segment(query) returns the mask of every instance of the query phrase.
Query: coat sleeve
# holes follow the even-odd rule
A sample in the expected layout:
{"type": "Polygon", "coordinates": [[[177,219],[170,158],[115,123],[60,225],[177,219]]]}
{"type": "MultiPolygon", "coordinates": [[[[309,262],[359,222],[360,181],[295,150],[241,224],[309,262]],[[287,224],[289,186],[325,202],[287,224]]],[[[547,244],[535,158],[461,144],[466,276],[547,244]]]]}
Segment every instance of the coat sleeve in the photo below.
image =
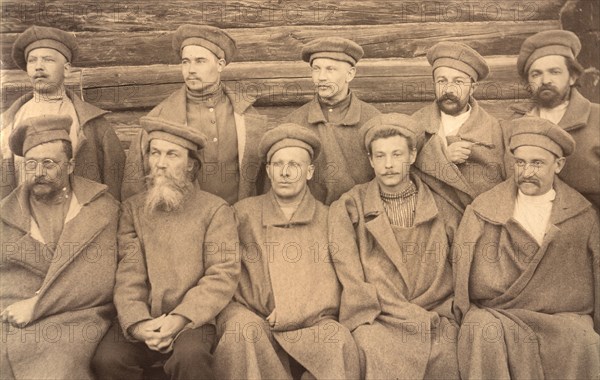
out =
{"type": "Polygon", "coordinates": [[[238,284],[241,269],[239,243],[237,225],[232,208],[227,205],[222,205],[217,209],[212,218],[205,234],[203,252],[206,271],[196,285],[188,290],[180,304],[169,314],[177,314],[185,317],[190,320],[195,328],[208,323],[215,319],[217,315],[231,300],[238,284]]]}
{"type": "Polygon", "coordinates": [[[108,190],[115,199],[120,200],[121,198],[121,188],[124,172],[126,157],[120,141],[111,125],[103,118],[99,120],[104,126],[104,133],[102,134],[100,143],[102,151],[102,182],[108,186],[108,190]]]}
{"type": "Polygon", "coordinates": [[[131,142],[126,159],[123,179],[120,197],[122,201],[123,201],[136,194],[146,190],[145,180],[146,172],[145,155],[147,144],[148,144],[146,131],[140,130],[134,137],[131,142]]]}
{"type": "Polygon", "coordinates": [[[149,287],[145,257],[142,245],[135,229],[133,212],[131,203],[127,202],[122,207],[118,231],[118,262],[113,300],[116,307],[120,323],[125,336],[133,340],[127,329],[137,323],[144,320],[152,319],[148,305],[149,293],[149,287]]]}
{"type": "Polygon", "coordinates": [[[456,320],[460,322],[470,308],[469,287],[469,279],[472,261],[476,245],[480,238],[482,233],[482,227],[481,222],[473,210],[471,206],[467,206],[463,217],[457,230],[452,246],[452,258],[453,278],[455,295],[453,309],[456,320]]]}
{"type": "Polygon", "coordinates": [[[595,217],[595,222],[588,240],[588,249],[590,252],[592,258],[594,279],[594,287],[595,291],[594,300],[594,328],[596,333],[600,334],[600,230],[598,217],[595,217]]]}
{"type": "Polygon", "coordinates": [[[333,265],[342,287],[339,321],[351,331],[364,324],[371,324],[378,316],[381,310],[375,286],[366,282],[359,251],[358,240],[355,229],[358,220],[356,205],[351,197],[343,196],[340,200],[333,202],[329,210],[329,238],[333,265]]]}

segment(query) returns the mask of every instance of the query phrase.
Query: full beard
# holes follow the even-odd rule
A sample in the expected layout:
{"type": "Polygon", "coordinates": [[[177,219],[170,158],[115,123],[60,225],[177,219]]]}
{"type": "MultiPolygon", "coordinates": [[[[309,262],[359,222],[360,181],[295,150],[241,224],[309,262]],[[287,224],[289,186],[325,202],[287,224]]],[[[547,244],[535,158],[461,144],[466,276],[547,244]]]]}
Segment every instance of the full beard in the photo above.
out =
{"type": "Polygon", "coordinates": [[[184,175],[177,177],[165,173],[160,175],[154,174],[149,175],[150,187],[147,193],[145,205],[145,210],[149,213],[153,212],[157,210],[168,212],[174,211],[180,209],[186,197],[190,192],[193,187],[193,183],[184,175]]]}
{"type": "Polygon", "coordinates": [[[560,93],[560,91],[555,86],[551,85],[541,85],[533,94],[533,99],[537,104],[543,108],[553,108],[563,103],[568,96],[569,96],[570,90],[568,90],[564,93],[560,93]]]}

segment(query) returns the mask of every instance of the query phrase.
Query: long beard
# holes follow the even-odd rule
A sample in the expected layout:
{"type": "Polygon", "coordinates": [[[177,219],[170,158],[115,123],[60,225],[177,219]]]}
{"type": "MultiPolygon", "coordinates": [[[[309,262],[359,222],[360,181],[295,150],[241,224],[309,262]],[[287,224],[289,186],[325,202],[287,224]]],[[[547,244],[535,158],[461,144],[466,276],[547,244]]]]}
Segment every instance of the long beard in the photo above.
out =
{"type": "Polygon", "coordinates": [[[146,212],[151,213],[157,210],[168,212],[174,211],[180,209],[187,195],[193,187],[192,181],[189,180],[185,174],[176,177],[166,173],[160,175],[154,174],[149,175],[150,187],[146,196],[145,208],[146,212]]]}

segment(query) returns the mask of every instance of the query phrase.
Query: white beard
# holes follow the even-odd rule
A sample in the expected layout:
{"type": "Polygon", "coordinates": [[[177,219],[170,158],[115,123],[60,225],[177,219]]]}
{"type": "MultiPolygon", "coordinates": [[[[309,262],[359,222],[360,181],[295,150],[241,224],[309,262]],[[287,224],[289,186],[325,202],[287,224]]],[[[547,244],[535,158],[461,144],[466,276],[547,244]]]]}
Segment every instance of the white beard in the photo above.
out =
{"type": "Polygon", "coordinates": [[[150,213],[159,210],[169,212],[179,209],[182,205],[186,196],[194,186],[184,173],[179,178],[166,174],[162,175],[150,174],[149,178],[150,182],[150,187],[147,193],[145,204],[146,211],[150,213]]]}

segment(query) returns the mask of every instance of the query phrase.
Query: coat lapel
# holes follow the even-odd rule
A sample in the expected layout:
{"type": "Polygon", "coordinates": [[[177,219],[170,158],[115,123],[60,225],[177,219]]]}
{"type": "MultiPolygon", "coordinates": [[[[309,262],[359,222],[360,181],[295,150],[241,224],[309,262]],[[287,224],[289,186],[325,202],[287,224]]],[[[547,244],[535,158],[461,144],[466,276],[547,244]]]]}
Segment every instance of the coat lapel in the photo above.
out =
{"type": "Polygon", "coordinates": [[[402,252],[396,238],[384,209],[379,192],[379,188],[376,180],[372,180],[369,184],[365,196],[365,201],[364,210],[366,223],[365,226],[374,238],[376,242],[382,249],[392,262],[399,272],[404,282],[404,286],[407,286],[410,278],[406,268],[402,261],[402,252]]]}
{"type": "MultiPolygon", "coordinates": [[[[97,184],[79,177],[74,177],[73,182],[73,197],[61,235],[57,243],[57,249],[40,292],[41,293],[51,284],[70,263],[88,247],[88,244],[100,234],[108,224],[110,220],[110,210],[106,209],[94,210],[86,206],[96,198],[106,192],[106,186],[97,184]]],[[[99,247],[93,247],[94,250],[99,247]]],[[[94,251],[89,254],[93,255],[94,251]]]]}

